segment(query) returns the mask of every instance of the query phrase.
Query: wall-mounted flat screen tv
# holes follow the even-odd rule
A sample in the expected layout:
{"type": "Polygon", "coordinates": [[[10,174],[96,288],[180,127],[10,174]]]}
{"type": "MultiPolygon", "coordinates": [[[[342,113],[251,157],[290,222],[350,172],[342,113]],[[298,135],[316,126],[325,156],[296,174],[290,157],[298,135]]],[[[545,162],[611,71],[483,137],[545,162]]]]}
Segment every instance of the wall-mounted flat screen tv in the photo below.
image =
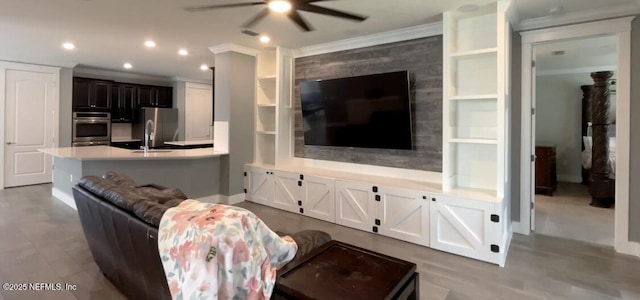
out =
{"type": "Polygon", "coordinates": [[[412,149],[412,132],[409,80],[408,71],[386,73],[335,79],[302,81],[299,85],[302,113],[305,145],[390,149],[412,149]]]}

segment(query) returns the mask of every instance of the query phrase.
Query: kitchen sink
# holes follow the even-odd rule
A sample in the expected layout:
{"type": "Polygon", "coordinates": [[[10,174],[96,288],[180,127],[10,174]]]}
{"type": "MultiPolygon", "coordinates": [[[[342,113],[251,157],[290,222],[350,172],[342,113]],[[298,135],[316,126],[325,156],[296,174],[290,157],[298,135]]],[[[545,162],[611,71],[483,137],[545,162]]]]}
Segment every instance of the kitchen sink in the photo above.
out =
{"type": "MultiPolygon", "coordinates": [[[[148,150],[147,149],[146,153],[165,153],[172,152],[172,150],[153,149],[152,149],[148,150]]],[[[145,153],[145,151],[143,150],[135,150],[131,152],[134,153],[145,153]]]]}

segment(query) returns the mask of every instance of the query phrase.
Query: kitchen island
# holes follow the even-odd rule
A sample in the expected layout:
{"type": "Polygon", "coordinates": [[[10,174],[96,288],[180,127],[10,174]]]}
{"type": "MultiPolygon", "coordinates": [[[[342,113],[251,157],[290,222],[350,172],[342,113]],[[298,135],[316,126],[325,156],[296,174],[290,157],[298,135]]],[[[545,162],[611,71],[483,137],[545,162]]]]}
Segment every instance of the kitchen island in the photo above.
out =
{"type": "Polygon", "coordinates": [[[151,183],[180,189],[190,198],[208,202],[217,202],[220,189],[220,157],[229,153],[211,148],[159,150],[152,149],[147,152],[140,150],[130,150],[107,146],[93,146],[91,147],[71,147],[40,149],[40,151],[53,156],[53,182],[52,195],[75,209],[75,203],[73,199],[72,188],[82,176],[93,175],[100,176],[108,171],[115,171],[129,176],[139,184],[151,183]]]}

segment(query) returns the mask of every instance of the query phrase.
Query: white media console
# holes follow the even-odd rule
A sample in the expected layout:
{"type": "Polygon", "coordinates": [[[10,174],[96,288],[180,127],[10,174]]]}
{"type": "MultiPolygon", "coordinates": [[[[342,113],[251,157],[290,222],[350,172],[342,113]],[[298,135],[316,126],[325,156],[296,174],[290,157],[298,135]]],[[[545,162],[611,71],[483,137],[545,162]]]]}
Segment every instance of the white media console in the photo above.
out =
{"type": "Polygon", "coordinates": [[[399,179],[309,168],[286,168],[252,164],[245,167],[245,183],[246,199],[253,202],[337,224],[394,238],[427,247],[497,264],[503,267],[511,236],[506,201],[469,191],[443,192],[439,185],[399,179]]]}

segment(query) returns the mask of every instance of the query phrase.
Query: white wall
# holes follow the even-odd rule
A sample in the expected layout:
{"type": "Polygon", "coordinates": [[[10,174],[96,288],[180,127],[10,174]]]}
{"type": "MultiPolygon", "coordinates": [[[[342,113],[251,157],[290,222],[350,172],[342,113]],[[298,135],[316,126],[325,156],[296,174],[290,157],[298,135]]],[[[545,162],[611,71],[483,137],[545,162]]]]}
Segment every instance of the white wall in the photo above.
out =
{"type": "Polygon", "coordinates": [[[593,84],[593,81],[588,73],[536,76],[536,144],[556,144],[556,152],[557,172],[559,181],[581,182],[581,140],[581,120],[582,96],[581,85],[593,84]]]}

